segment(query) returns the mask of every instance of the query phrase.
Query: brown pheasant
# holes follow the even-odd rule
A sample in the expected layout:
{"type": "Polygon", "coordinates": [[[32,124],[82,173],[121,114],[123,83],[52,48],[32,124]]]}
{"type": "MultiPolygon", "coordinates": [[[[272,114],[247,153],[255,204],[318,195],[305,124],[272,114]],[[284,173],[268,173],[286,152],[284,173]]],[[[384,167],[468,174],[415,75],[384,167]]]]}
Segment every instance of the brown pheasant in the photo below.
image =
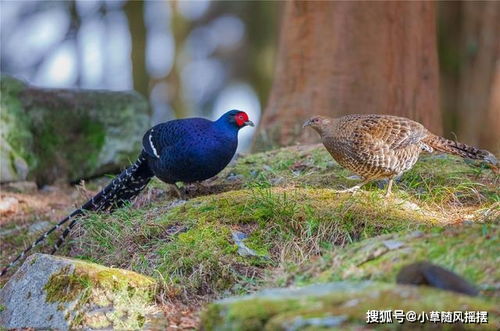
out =
{"type": "Polygon", "coordinates": [[[482,150],[435,135],[430,132],[421,124],[406,118],[387,115],[348,115],[338,118],[330,118],[322,116],[315,116],[304,123],[303,127],[310,126],[320,134],[323,144],[335,160],[341,165],[363,177],[363,181],[353,187],[340,192],[354,192],[367,182],[378,179],[389,179],[386,196],[390,195],[394,178],[413,167],[422,151],[431,152],[435,151],[458,155],[462,157],[485,161],[496,166],[498,162],[493,154],[485,150],[482,150]]]}

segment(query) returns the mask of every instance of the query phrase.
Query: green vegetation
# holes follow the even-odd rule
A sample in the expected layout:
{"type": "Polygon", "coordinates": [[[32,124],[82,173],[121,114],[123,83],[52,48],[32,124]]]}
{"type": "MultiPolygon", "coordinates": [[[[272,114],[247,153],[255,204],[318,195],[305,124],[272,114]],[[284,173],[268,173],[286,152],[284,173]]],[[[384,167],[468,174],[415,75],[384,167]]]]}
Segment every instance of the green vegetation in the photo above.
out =
{"type": "MultiPolygon", "coordinates": [[[[316,273],[303,271],[316,268],[310,261],[325,265],[332,264],[332,256],[337,256],[332,270],[351,270],[354,252],[363,245],[376,250],[379,240],[406,240],[416,251],[407,251],[409,258],[430,259],[465,274],[473,281],[492,283],[491,278],[483,279],[478,276],[486,274],[486,263],[493,265],[496,259],[492,251],[495,243],[468,232],[483,233],[472,226],[464,228],[465,233],[453,235],[444,226],[465,222],[496,222],[499,214],[497,178],[489,170],[465,164],[455,158],[425,157],[416,168],[402,178],[395,195],[387,200],[383,196],[384,191],[373,184],[358,194],[336,194],[329,188],[353,185],[346,170],[339,168],[323,150],[304,147],[283,149],[244,157],[205,187],[205,195],[194,197],[184,204],[176,206],[164,201],[155,201],[143,208],[125,207],[113,214],[91,214],[83,224],[83,233],[72,241],[71,255],[106,265],[114,265],[149,275],[162,281],[170,294],[214,295],[230,290],[236,293],[244,293],[268,282],[284,286],[292,281],[302,283],[315,281],[316,273]],[[255,257],[240,257],[231,235],[234,230],[249,234],[246,244],[260,255],[255,257]],[[420,231],[423,237],[411,238],[414,231],[420,231]],[[483,254],[478,258],[478,246],[483,254]]],[[[326,280],[363,279],[392,280],[399,267],[407,260],[403,259],[398,263],[384,263],[375,259],[364,264],[361,272],[321,276],[326,280]]],[[[154,191],[169,189],[156,181],[150,189],[154,191]]],[[[406,252],[402,249],[382,255],[386,258],[406,252]]],[[[486,225],[488,230],[496,234],[496,226],[486,225]]]]}
{"type": "MultiPolygon", "coordinates": [[[[500,217],[499,176],[481,165],[451,157],[425,156],[396,183],[393,196],[384,199],[385,190],[376,183],[368,185],[356,194],[337,194],[332,190],[353,186],[358,181],[350,178],[352,174],[337,165],[322,147],[305,146],[282,149],[243,157],[213,180],[200,187],[185,186],[190,199],[186,202],[175,200],[168,186],[155,179],[136,204],[122,208],[111,214],[89,214],[73,234],[60,253],[105,265],[131,270],[153,277],[161,284],[161,293],[171,297],[208,299],[233,294],[244,294],[263,287],[310,284],[319,282],[372,280],[393,283],[400,266],[419,260],[428,260],[455,271],[479,286],[483,294],[498,295],[494,286],[500,276],[495,268],[499,261],[495,249],[498,245],[498,225],[500,217]],[[240,256],[231,235],[235,230],[249,235],[245,242],[258,256],[240,256]]],[[[27,240],[27,234],[14,231],[1,239],[15,248],[27,240]]],[[[70,282],[79,287],[83,282],[70,282]]]]}
{"type": "Polygon", "coordinates": [[[261,274],[270,265],[274,266],[284,263],[302,263],[337,245],[342,246],[381,234],[406,230],[425,229],[439,221],[436,217],[420,210],[406,209],[398,204],[385,203],[379,195],[367,194],[337,196],[327,189],[277,188],[257,188],[234,191],[192,199],[185,204],[169,209],[162,208],[160,204],[151,205],[148,211],[132,208],[124,208],[112,215],[92,215],[83,223],[84,235],[76,239],[75,245],[79,248],[77,257],[108,265],[114,265],[150,275],[165,281],[172,291],[185,291],[189,293],[206,294],[216,293],[230,288],[237,283],[248,282],[248,274],[252,275],[251,280],[256,281],[255,276],[261,274]],[[261,257],[242,257],[237,254],[237,247],[231,239],[231,232],[236,230],[250,234],[247,246],[272,259],[261,257]]]}
{"type": "MultiPolygon", "coordinates": [[[[366,314],[368,310],[397,310],[421,312],[466,310],[471,311],[489,311],[489,323],[480,325],[484,329],[496,329],[498,318],[498,310],[494,303],[452,293],[424,287],[398,286],[394,284],[346,282],[347,283],[332,283],[291,291],[270,290],[264,293],[237,299],[223,300],[210,305],[201,318],[205,330],[287,330],[291,329],[310,330],[357,330],[366,328],[366,314]]],[[[401,325],[394,320],[393,324],[378,325],[379,329],[401,329],[401,325]]],[[[448,329],[455,329],[456,325],[439,324],[440,328],[448,329]]],[[[473,329],[479,325],[466,324],[462,327],[473,329]]],[[[371,326],[377,329],[377,324],[371,326]]],[[[415,328],[421,324],[417,322],[415,328]]]]}
{"type": "Polygon", "coordinates": [[[4,182],[27,179],[36,181],[38,185],[51,184],[57,180],[62,181],[93,177],[108,171],[116,171],[136,158],[140,150],[142,135],[149,125],[149,106],[144,98],[135,93],[125,92],[85,91],[36,88],[9,76],[2,75],[0,87],[2,98],[0,105],[0,126],[2,127],[0,139],[0,153],[2,157],[2,168],[8,169],[2,173],[4,182]]]}
{"type": "Polygon", "coordinates": [[[58,309],[63,310],[67,313],[68,321],[71,317],[71,328],[76,328],[84,325],[94,328],[112,327],[117,328],[138,329],[143,326],[153,301],[156,286],[156,282],[152,279],[129,271],[104,267],[96,264],[79,261],[74,261],[72,265],[68,265],[52,275],[44,288],[48,303],[59,303],[58,309]],[[112,307],[112,313],[103,314],[99,313],[86,314],[84,307],[112,307]],[[76,301],[76,306],[69,308],[64,303],[76,301]]]}
{"type": "Polygon", "coordinates": [[[500,273],[495,266],[499,264],[498,248],[500,243],[499,235],[500,227],[498,223],[474,224],[456,227],[438,228],[425,232],[416,231],[412,232],[402,232],[379,236],[358,242],[342,248],[335,248],[320,258],[305,265],[300,269],[291,269],[279,274],[275,281],[277,285],[292,283],[299,285],[322,282],[349,280],[370,280],[394,283],[398,271],[405,265],[419,261],[426,260],[454,271],[482,288],[486,292],[490,289],[495,289],[495,284],[500,278],[500,273]]]}

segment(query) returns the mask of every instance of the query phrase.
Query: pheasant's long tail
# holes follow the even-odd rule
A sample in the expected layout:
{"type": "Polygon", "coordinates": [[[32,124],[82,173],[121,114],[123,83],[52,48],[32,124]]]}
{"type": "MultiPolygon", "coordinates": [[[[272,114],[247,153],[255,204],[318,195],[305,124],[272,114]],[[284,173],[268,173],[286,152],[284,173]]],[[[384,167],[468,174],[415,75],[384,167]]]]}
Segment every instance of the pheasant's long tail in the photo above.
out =
{"type": "Polygon", "coordinates": [[[70,222],[53,247],[52,254],[61,246],[73,227],[76,225],[80,217],[88,211],[99,211],[106,210],[111,211],[122,206],[127,202],[135,198],[144,188],[149,182],[154,175],[147,163],[144,152],[139,157],[137,161],[112,180],[107,186],[78,209],[75,210],[69,215],[60,221],[54,226],[43,234],[13,260],[1,271],[0,276],[4,275],[9,269],[25,256],[28,252],[41,243],[53,232],[68,222],[70,222]]]}
{"type": "Polygon", "coordinates": [[[454,141],[435,135],[430,135],[422,141],[429,146],[438,151],[463,157],[477,160],[481,160],[491,164],[494,168],[498,168],[498,161],[494,155],[488,151],[480,149],[458,142],[454,141]]]}

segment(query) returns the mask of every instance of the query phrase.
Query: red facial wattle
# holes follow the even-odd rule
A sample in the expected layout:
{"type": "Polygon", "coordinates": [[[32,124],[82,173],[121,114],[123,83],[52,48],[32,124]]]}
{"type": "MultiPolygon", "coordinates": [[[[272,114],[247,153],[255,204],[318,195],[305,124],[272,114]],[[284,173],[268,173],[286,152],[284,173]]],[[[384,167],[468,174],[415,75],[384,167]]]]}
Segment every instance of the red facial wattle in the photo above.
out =
{"type": "Polygon", "coordinates": [[[249,121],[249,119],[248,115],[244,112],[240,112],[235,115],[235,120],[238,127],[242,127],[246,125],[249,121]]]}

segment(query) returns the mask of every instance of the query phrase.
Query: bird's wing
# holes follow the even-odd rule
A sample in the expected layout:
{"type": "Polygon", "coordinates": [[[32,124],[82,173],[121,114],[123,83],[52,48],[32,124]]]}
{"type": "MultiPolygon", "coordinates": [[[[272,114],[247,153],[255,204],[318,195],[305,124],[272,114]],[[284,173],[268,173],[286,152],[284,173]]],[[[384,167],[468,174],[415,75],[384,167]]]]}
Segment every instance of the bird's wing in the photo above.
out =
{"type": "Polygon", "coordinates": [[[142,141],[143,148],[146,153],[150,156],[155,158],[159,158],[160,156],[158,148],[159,148],[158,139],[155,130],[156,127],[154,127],[150,129],[144,134],[142,141]]]}
{"type": "Polygon", "coordinates": [[[164,150],[171,146],[176,144],[178,141],[180,139],[188,133],[186,129],[183,121],[179,120],[174,120],[168,122],[162,123],[155,126],[148,130],[144,135],[142,141],[143,148],[146,153],[150,156],[156,158],[160,158],[164,150]]]}
{"type": "Polygon", "coordinates": [[[420,145],[422,139],[430,133],[424,126],[417,122],[404,118],[392,116],[368,116],[360,121],[353,133],[355,136],[362,137],[362,146],[370,149],[377,148],[386,148],[393,150],[403,149],[412,145],[420,145]]]}

